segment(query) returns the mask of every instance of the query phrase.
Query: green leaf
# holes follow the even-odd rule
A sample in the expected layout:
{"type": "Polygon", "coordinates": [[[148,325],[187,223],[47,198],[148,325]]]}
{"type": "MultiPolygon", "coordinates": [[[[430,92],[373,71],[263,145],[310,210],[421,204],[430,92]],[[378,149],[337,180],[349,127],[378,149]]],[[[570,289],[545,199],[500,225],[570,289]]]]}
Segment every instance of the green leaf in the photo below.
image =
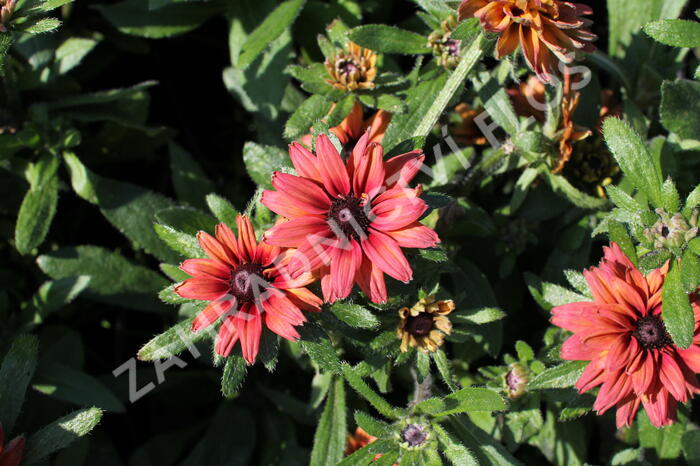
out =
{"type": "Polygon", "coordinates": [[[170,163],[172,174],[173,183],[179,200],[187,202],[192,205],[201,208],[205,208],[205,197],[210,193],[214,191],[213,185],[199,165],[189,153],[176,144],[172,143],[169,146],[170,163]]]}
{"type": "Polygon", "coordinates": [[[661,105],[659,109],[662,124],[669,131],[676,134],[682,139],[700,139],[700,82],[685,80],[677,80],[672,82],[668,81],[663,82],[661,91],[662,95],[661,105]]]}
{"type": "Polygon", "coordinates": [[[55,421],[34,434],[28,439],[23,464],[28,465],[34,464],[48,457],[53,453],[66,447],[78,439],[88,434],[100,422],[103,412],[97,408],[89,408],[72,413],[55,421]]]}
{"type": "Polygon", "coordinates": [[[230,227],[235,230],[237,211],[229,201],[218,195],[213,193],[206,196],[206,202],[209,208],[216,218],[230,227]]]}
{"type": "Polygon", "coordinates": [[[677,19],[664,20],[654,21],[645,25],[644,30],[646,33],[657,41],[669,46],[693,48],[700,46],[700,23],[693,21],[677,19]]]}
{"type": "Polygon", "coordinates": [[[236,65],[239,69],[244,69],[250,65],[260,53],[262,53],[269,44],[280,36],[294,21],[302,9],[306,0],[287,0],[279,5],[276,9],[269,14],[265,19],[248,37],[243,45],[239,56],[236,65]]]}
{"type": "Polygon", "coordinates": [[[163,307],[156,298],[157,293],[168,284],[166,279],[152,270],[133,264],[119,254],[94,246],[80,246],[65,248],[38,257],[37,262],[42,271],[54,279],[59,279],[78,276],[90,276],[90,282],[88,288],[83,292],[84,296],[98,301],[139,310],[152,311],[161,311],[163,307]]]}
{"type": "Polygon", "coordinates": [[[553,307],[574,302],[590,301],[591,299],[583,295],[577,293],[559,285],[547,282],[541,280],[533,274],[525,272],[525,280],[528,286],[529,291],[538,302],[545,310],[549,310],[553,307]]]}
{"type": "Polygon", "coordinates": [[[450,315],[450,319],[456,322],[468,323],[480,325],[485,324],[503,319],[506,315],[501,309],[492,307],[485,307],[476,309],[464,311],[460,311],[454,314],[450,315]]]}
{"type": "Polygon", "coordinates": [[[522,340],[518,340],[515,345],[516,350],[518,358],[521,362],[528,362],[534,359],[534,352],[532,347],[522,340]]]}
{"type": "Polygon", "coordinates": [[[443,263],[448,261],[448,257],[445,251],[439,248],[433,249],[420,249],[419,253],[422,258],[434,262],[439,263],[443,263]]]}
{"type": "Polygon", "coordinates": [[[677,261],[672,260],[670,269],[664,281],[662,293],[662,316],[665,326],[676,345],[684,349],[689,348],[693,340],[695,323],[694,314],[690,303],[689,298],[684,289],[683,284],[681,267],[677,261]]]}
{"type": "Polygon", "coordinates": [[[18,27],[18,29],[26,33],[31,34],[39,34],[52,32],[59,28],[62,23],[60,20],[53,18],[44,18],[34,21],[30,21],[18,27]]]}
{"type": "Polygon", "coordinates": [[[352,29],[349,33],[349,39],[361,46],[382,53],[417,54],[430,53],[431,49],[428,46],[428,42],[426,37],[419,34],[392,26],[381,24],[367,24],[352,29]]]}
{"type": "Polygon", "coordinates": [[[399,419],[402,414],[402,410],[391,405],[382,397],[369,387],[359,375],[358,376],[351,366],[346,363],[343,363],[341,368],[345,378],[353,389],[367,400],[380,414],[389,419],[399,419]]]}
{"type": "Polygon", "coordinates": [[[681,277],[684,290],[688,293],[695,292],[700,282],[700,260],[695,252],[694,252],[688,247],[683,254],[681,262],[681,277]]]}
{"type": "Polygon", "coordinates": [[[137,356],[140,361],[148,361],[163,360],[179,354],[189,348],[194,353],[193,344],[203,340],[210,333],[206,331],[192,332],[191,327],[195,317],[185,320],[175,325],[161,334],[153,338],[140,349],[137,356]]]}
{"type": "MultiPolygon", "coordinates": [[[[479,79],[474,79],[479,97],[483,103],[485,109],[493,120],[496,123],[511,136],[515,136],[518,132],[519,126],[518,118],[513,108],[510,98],[505,89],[495,78],[491,78],[486,74],[479,79]]],[[[492,125],[488,122],[484,121],[485,124],[492,125]]]]}
{"type": "Polygon", "coordinates": [[[108,21],[122,33],[153,39],[165,38],[185,33],[197,27],[209,17],[218,11],[219,7],[215,2],[202,5],[183,3],[174,3],[154,11],[150,11],[147,0],[126,0],[119,3],[94,6],[108,21]]]}
{"type": "Polygon", "coordinates": [[[190,299],[180,297],[174,290],[176,283],[165,288],[159,292],[158,296],[160,300],[166,303],[171,304],[183,304],[187,303],[191,301],[190,299]]]}
{"type": "Polygon", "coordinates": [[[635,187],[646,194],[654,206],[659,207],[663,205],[661,192],[662,178],[660,171],[640,136],[626,123],[616,118],[611,117],[604,120],[603,129],[607,144],[624,173],[633,183],[635,187]]]}
{"type": "Polygon", "coordinates": [[[323,370],[333,373],[339,373],[341,370],[341,363],[336,353],[336,351],[326,332],[317,324],[312,322],[307,322],[301,327],[297,328],[301,337],[300,342],[301,346],[311,359],[315,363],[323,370]]]}
{"type": "Polygon", "coordinates": [[[497,392],[486,388],[467,387],[452,393],[441,399],[433,398],[417,404],[416,410],[438,417],[450,415],[464,412],[479,411],[501,411],[507,409],[507,405],[503,398],[497,392]],[[432,401],[437,399],[439,403],[432,401]]]}
{"type": "Polygon", "coordinates": [[[339,319],[345,323],[353,327],[366,328],[370,329],[378,327],[380,322],[376,316],[370,311],[360,305],[338,301],[330,307],[331,312],[339,319]]]}
{"type": "Polygon", "coordinates": [[[35,164],[30,166],[28,175],[31,186],[22,203],[19,211],[15,231],[15,242],[17,250],[22,254],[27,254],[40,245],[44,241],[55,214],[58,200],[58,178],[57,171],[59,164],[58,157],[49,156],[43,158],[35,164]]]}
{"type": "Polygon", "coordinates": [[[0,366],[0,385],[2,389],[0,393],[0,424],[5,432],[12,432],[22,407],[26,390],[33,376],[37,364],[39,341],[35,335],[22,335],[15,339],[0,366]]]}
{"type": "Polygon", "coordinates": [[[467,448],[452,438],[448,432],[438,423],[434,422],[432,425],[432,429],[435,433],[440,444],[442,452],[454,466],[479,465],[478,461],[467,448]]]}
{"type": "Polygon", "coordinates": [[[55,64],[58,74],[62,75],[79,65],[86,56],[96,47],[99,41],[91,38],[71,37],[62,43],[55,51],[55,64]]]}
{"type": "Polygon", "coordinates": [[[440,348],[435,352],[431,354],[437,368],[443,380],[452,392],[458,390],[458,386],[454,383],[450,368],[450,362],[447,357],[444,351],[440,348]]]}
{"type": "Polygon", "coordinates": [[[343,377],[336,377],[332,388],[326,401],[326,404],[316,429],[310,461],[311,466],[331,464],[335,464],[343,458],[346,445],[346,434],[347,430],[345,390],[343,377]]]}
{"type": "Polygon", "coordinates": [[[411,136],[427,136],[434,126],[438,119],[458,90],[462,88],[465,80],[476,64],[479,63],[485,52],[488,41],[485,38],[483,34],[480,34],[463,53],[459,64],[453,72],[451,73],[444,86],[434,100],[430,101],[430,105],[427,111],[423,116],[411,136]]]}
{"type": "Polygon", "coordinates": [[[684,455],[688,464],[696,464],[700,462],[700,430],[690,430],[684,433],[681,442],[684,455]]]}
{"type": "Polygon", "coordinates": [[[638,259],[635,246],[626,228],[622,223],[610,220],[608,223],[608,231],[611,241],[617,243],[620,247],[622,251],[636,267],[638,263],[638,259]]]}
{"type": "Polygon", "coordinates": [[[582,374],[589,361],[569,361],[559,365],[549,368],[535,376],[528,384],[528,388],[534,390],[560,388],[568,388],[574,385],[582,374]]]}
{"type": "Polygon", "coordinates": [[[232,355],[227,357],[226,362],[222,376],[221,385],[222,394],[227,398],[235,398],[237,395],[245,378],[247,371],[247,366],[243,357],[239,355],[232,355]]]}
{"type": "Polygon", "coordinates": [[[204,252],[201,248],[196,237],[177,230],[169,226],[160,224],[154,224],[154,229],[159,237],[172,249],[187,258],[197,258],[206,257],[204,252]]]}
{"type": "Polygon", "coordinates": [[[382,437],[386,435],[390,432],[391,427],[390,425],[371,416],[363,411],[357,410],[354,414],[354,418],[357,425],[371,435],[378,437],[382,437]]]}
{"type": "Polygon", "coordinates": [[[267,189],[272,188],[271,179],[273,172],[281,170],[287,167],[291,167],[291,163],[287,152],[274,146],[267,146],[251,142],[246,142],[243,149],[243,159],[248,173],[255,183],[267,189]]]}
{"type": "Polygon", "coordinates": [[[136,245],[166,262],[177,262],[180,258],[164,244],[153,229],[152,224],[155,219],[155,214],[166,209],[174,207],[174,203],[169,199],[159,194],[137,186],[96,175],[84,166],[74,153],[65,153],[64,158],[69,168],[73,190],[84,199],[99,206],[103,214],[113,225],[136,245]]]}
{"type": "Polygon", "coordinates": [[[101,382],[92,376],[66,365],[54,362],[40,365],[32,385],[34,389],[48,396],[81,406],[89,407],[94,406],[104,410],[119,413],[124,412],[125,408],[121,401],[101,382]]]}
{"type": "Polygon", "coordinates": [[[87,288],[90,282],[90,276],[78,276],[68,277],[43,283],[32,299],[32,304],[36,310],[33,323],[38,324],[42,323],[48,315],[74,300],[81,292],[87,288]]]}
{"type": "Polygon", "coordinates": [[[294,112],[287,121],[284,132],[284,136],[290,140],[295,140],[306,134],[311,133],[311,127],[316,121],[325,117],[331,109],[332,103],[321,95],[314,94],[305,100],[294,112]]]}
{"type": "Polygon", "coordinates": [[[655,463],[660,464],[667,462],[666,460],[674,461],[680,459],[682,444],[682,439],[686,428],[684,422],[680,422],[660,428],[653,425],[650,421],[645,411],[641,411],[637,417],[637,421],[639,440],[640,446],[645,449],[652,449],[656,451],[654,456],[662,460],[655,463]]]}

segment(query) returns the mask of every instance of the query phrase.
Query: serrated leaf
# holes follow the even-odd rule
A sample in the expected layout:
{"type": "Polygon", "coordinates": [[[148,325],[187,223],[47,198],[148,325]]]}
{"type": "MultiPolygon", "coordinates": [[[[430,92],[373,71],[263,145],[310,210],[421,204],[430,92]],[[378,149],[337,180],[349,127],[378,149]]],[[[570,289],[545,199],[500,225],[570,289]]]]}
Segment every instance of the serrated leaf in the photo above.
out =
{"type": "Polygon", "coordinates": [[[343,377],[336,377],[331,390],[326,401],[326,404],[316,429],[310,461],[311,466],[319,465],[334,464],[338,462],[343,458],[346,445],[346,434],[347,430],[345,390],[343,377]]]}
{"type": "Polygon", "coordinates": [[[528,384],[528,388],[534,390],[560,388],[568,388],[574,385],[583,372],[589,361],[569,361],[559,365],[549,368],[535,376],[528,384]]]}
{"type": "Polygon", "coordinates": [[[59,164],[58,158],[51,156],[40,159],[31,169],[30,189],[25,196],[20,208],[15,229],[15,244],[18,251],[22,254],[27,254],[40,245],[44,241],[55,214],[58,200],[58,178],[57,171],[59,164]]]}
{"type": "Polygon", "coordinates": [[[378,327],[380,322],[376,316],[370,311],[360,305],[338,301],[330,307],[331,312],[339,319],[352,327],[365,328],[369,329],[378,327]]]}
{"type": "Polygon", "coordinates": [[[500,411],[505,410],[507,406],[503,398],[496,392],[490,389],[473,387],[466,387],[452,393],[443,398],[435,398],[429,399],[416,405],[416,410],[437,417],[445,416],[464,412],[479,411],[500,411]]]}
{"type": "Polygon", "coordinates": [[[154,224],[154,229],[159,237],[172,249],[187,258],[196,258],[207,257],[201,248],[196,237],[177,230],[169,226],[160,224],[154,224]]]}
{"type": "Polygon", "coordinates": [[[176,283],[167,287],[160,291],[158,295],[161,300],[162,301],[169,304],[182,304],[187,303],[191,301],[190,299],[180,297],[174,290],[176,283]]]}
{"type": "Polygon", "coordinates": [[[16,338],[4,358],[0,367],[0,386],[4,388],[0,392],[0,424],[6,432],[12,432],[16,421],[23,405],[26,390],[34,374],[38,357],[39,342],[36,336],[30,335],[23,335],[16,338]]]}
{"type": "Polygon", "coordinates": [[[292,140],[298,139],[302,136],[311,132],[311,126],[318,120],[322,119],[329,113],[332,103],[321,95],[315,94],[305,100],[294,112],[288,120],[285,126],[284,134],[287,139],[292,140]]]}
{"type": "Polygon", "coordinates": [[[442,378],[442,379],[452,392],[458,390],[458,387],[453,380],[452,374],[450,368],[450,362],[447,357],[444,351],[440,348],[435,352],[431,354],[437,368],[442,378]]]}
{"type": "Polygon", "coordinates": [[[693,310],[688,297],[683,287],[682,274],[681,267],[677,261],[671,261],[671,267],[664,281],[662,293],[662,316],[665,326],[676,345],[684,349],[689,348],[693,341],[695,324],[695,320],[693,310]]]}
{"type": "Polygon", "coordinates": [[[242,47],[236,65],[239,69],[244,69],[250,65],[260,53],[262,53],[269,44],[280,36],[284,31],[288,27],[292,24],[300,12],[306,0],[289,0],[282,3],[273,10],[257,28],[249,35],[242,47]]]}
{"type": "Polygon", "coordinates": [[[657,41],[669,46],[693,48],[700,46],[700,23],[693,21],[678,19],[668,19],[662,20],[654,21],[645,25],[644,30],[646,33],[657,41]]]}
{"type": "Polygon", "coordinates": [[[402,410],[391,405],[381,396],[369,387],[360,376],[356,374],[352,367],[346,363],[343,363],[341,367],[342,372],[345,378],[353,389],[364,398],[381,414],[389,419],[396,419],[401,418],[402,410]]]}
{"type": "Polygon", "coordinates": [[[640,136],[626,123],[619,119],[611,117],[604,120],[603,129],[606,142],[619,165],[625,174],[633,183],[635,187],[646,194],[654,206],[659,207],[663,205],[661,192],[662,178],[660,171],[640,136]]]}
{"type": "Polygon", "coordinates": [[[235,231],[236,219],[238,212],[228,200],[216,194],[212,193],[206,196],[206,202],[210,210],[219,221],[225,223],[235,231]]]}
{"type": "Polygon", "coordinates": [[[247,366],[243,357],[237,354],[227,357],[222,376],[221,385],[222,394],[227,398],[232,398],[236,397],[245,378],[247,371],[247,366]]]}
{"type": "Polygon", "coordinates": [[[574,302],[590,301],[591,299],[586,296],[577,293],[559,285],[547,282],[541,280],[533,274],[525,272],[525,280],[528,286],[529,291],[542,307],[546,310],[548,310],[555,306],[567,304],[574,302]]]}
{"type": "Polygon", "coordinates": [[[392,26],[381,24],[367,24],[352,29],[349,33],[349,39],[361,46],[382,53],[417,54],[430,53],[431,49],[428,46],[428,42],[426,37],[419,34],[392,26]]]}
{"type": "Polygon", "coordinates": [[[90,284],[83,293],[85,297],[99,301],[134,309],[150,311],[159,311],[164,309],[155,297],[158,292],[168,284],[164,277],[149,269],[133,264],[119,254],[94,246],[77,246],[79,247],[66,248],[37,257],[37,262],[42,271],[54,279],[59,279],[78,276],[90,276],[90,284]]]}
{"type": "Polygon", "coordinates": [[[312,322],[307,322],[301,327],[296,328],[301,336],[300,342],[301,346],[311,359],[314,362],[323,370],[333,373],[339,373],[341,370],[341,363],[337,355],[334,347],[327,334],[319,325],[312,322]]]}
{"type": "Polygon", "coordinates": [[[192,324],[194,316],[179,323],[152,339],[140,349],[137,356],[140,361],[151,361],[167,359],[180,353],[189,348],[209,335],[208,331],[191,332],[192,324]]]}
{"type": "Polygon", "coordinates": [[[442,453],[445,455],[454,466],[479,465],[478,461],[467,448],[452,438],[448,432],[438,423],[432,423],[432,429],[435,433],[440,444],[442,453]]]}
{"type": "Polygon", "coordinates": [[[28,465],[34,464],[48,457],[53,453],[66,447],[78,439],[90,433],[95,426],[100,422],[103,412],[97,408],[89,408],[72,413],[55,421],[34,434],[28,439],[23,464],[28,465]]]}
{"type": "Polygon", "coordinates": [[[659,109],[662,124],[669,131],[676,134],[682,139],[700,139],[700,82],[688,80],[677,80],[675,81],[664,81],[661,88],[662,98],[661,105],[659,109]]]}
{"type": "Polygon", "coordinates": [[[689,247],[683,254],[681,262],[681,276],[684,290],[689,293],[696,291],[700,282],[700,260],[695,252],[694,253],[689,247]]]}
{"type": "Polygon", "coordinates": [[[35,21],[31,21],[27,23],[23,24],[18,28],[24,32],[30,34],[39,34],[53,32],[61,26],[62,22],[55,18],[43,18],[35,21]]]}
{"type": "Polygon", "coordinates": [[[363,411],[357,410],[354,414],[354,418],[357,425],[371,435],[378,437],[382,437],[388,434],[391,427],[390,425],[371,416],[363,411]]]}
{"type": "Polygon", "coordinates": [[[249,175],[257,184],[265,188],[272,188],[271,179],[273,172],[281,170],[285,167],[291,167],[291,163],[287,152],[274,146],[269,146],[258,144],[254,142],[246,142],[243,151],[243,159],[249,175]]]}

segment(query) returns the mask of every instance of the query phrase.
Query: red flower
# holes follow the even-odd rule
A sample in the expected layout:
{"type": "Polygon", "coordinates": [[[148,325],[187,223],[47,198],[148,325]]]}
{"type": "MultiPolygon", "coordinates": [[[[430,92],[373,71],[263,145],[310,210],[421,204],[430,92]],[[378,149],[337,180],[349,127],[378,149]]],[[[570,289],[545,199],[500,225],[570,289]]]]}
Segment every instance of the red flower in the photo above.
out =
{"type": "Polygon", "coordinates": [[[555,307],[552,311],[554,324],[575,333],[562,344],[561,357],[568,360],[591,360],[575,386],[583,393],[601,384],[593,409],[600,414],[617,405],[617,427],[630,426],[639,407],[643,405],[653,425],[660,427],[675,422],[678,402],[685,402],[700,390],[696,375],[700,370],[700,300],[697,295],[690,295],[696,323],[693,343],[687,350],[675,346],[666,330],[661,314],[662,306],[662,287],[669,263],[646,276],[642,275],[622,252],[616,243],[612,242],[598,268],[594,267],[584,273],[594,298],[592,302],[579,302],[555,307]]]}
{"type": "Polygon", "coordinates": [[[237,341],[241,341],[242,353],[248,364],[254,364],[258,351],[263,325],[285,339],[295,340],[300,337],[294,327],[303,324],[306,320],[300,309],[311,311],[320,311],[321,300],[304,287],[315,280],[310,273],[300,274],[292,279],[285,270],[293,252],[263,243],[257,244],[254,231],[250,221],[247,217],[237,216],[238,239],[228,226],[222,223],[217,225],[215,238],[204,232],[198,233],[198,240],[209,259],[189,259],[183,262],[180,268],[192,276],[176,287],[175,292],[185,298],[212,301],[193,321],[192,330],[196,332],[215,323],[219,318],[226,315],[220,328],[216,345],[216,352],[224,357],[229,355],[237,341]]]}
{"type": "Polygon", "coordinates": [[[19,466],[23,456],[25,444],[25,440],[24,437],[17,437],[11,441],[6,446],[4,443],[4,431],[0,425],[0,466],[19,466]]]}
{"type": "MultiPolygon", "coordinates": [[[[381,143],[388,125],[391,119],[391,114],[383,110],[379,110],[372,114],[369,118],[365,119],[362,105],[356,101],[353,106],[351,111],[340,124],[328,130],[337,136],[342,146],[349,148],[347,152],[351,152],[352,149],[364,133],[369,130],[370,134],[368,143],[374,142],[381,143]]],[[[301,143],[308,147],[312,147],[312,134],[307,134],[301,138],[301,143]]]]}
{"type": "Polygon", "coordinates": [[[420,187],[412,189],[406,187],[419,171],[424,159],[423,151],[417,150],[383,161],[383,147],[376,143],[368,143],[369,131],[356,144],[345,164],[327,135],[319,136],[316,144],[317,156],[295,142],[290,147],[290,156],[299,176],[277,172],[273,174],[272,183],[277,191],[264,191],[262,198],[262,204],[290,221],[277,225],[265,233],[264,240],[273,245],[299,248],[288,266],[293,277],[302,272],[319,271],[325,299],[331,302],[349,296],[355,281],[374,302],[384,302],[387,298],[384,273],[404,282],[412,280],[412,270],[401,248],[423,248],[435,246],[439,241],[437,233],[417,222],[428,206],[419,197],[422,191],[420,187]]]}

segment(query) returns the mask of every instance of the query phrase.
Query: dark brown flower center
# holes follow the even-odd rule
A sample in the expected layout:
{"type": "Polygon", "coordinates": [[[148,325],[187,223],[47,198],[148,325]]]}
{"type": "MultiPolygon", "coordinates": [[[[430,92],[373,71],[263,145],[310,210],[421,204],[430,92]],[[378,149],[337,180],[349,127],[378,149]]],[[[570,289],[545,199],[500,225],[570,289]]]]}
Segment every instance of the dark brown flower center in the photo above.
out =
{"type": "Polygon", "coordinates": [[[248,263],[240,266],[231,272],[230,281],[230,294],[237,298],[238,302],[254,302],[257,296],[262,293],[265,287],[265,281],[262,274],[263,268],[259,263],[248,263]]]}
{"type": "Polygon", "coordinates": [[[347,197],[340,197],[333,200],[327,219],[329,225],[338,237],[352,238],[358,240],[367,236],[369,226],[371,222],[368,217],[366,209],[370,204],[363,205],[363,201],[349,194],[347,197]]]}
{"type": "Polygon", "coordinates": [[[416,316],[408,316],[405,328],[409,333],[416,337],[420,337],[425,336],[429,334],[433,327],[433,318],[431,314],[425,313],[421,313],[416,316]]]}
{"type": "Polygon", "coordinates": [[[672,344],[672,340],[666,329],[664,324],[660,317],[655,315],[651,315],[640,318],[637,322],[633,335],[644,349],[660,349],[672,344]]]}

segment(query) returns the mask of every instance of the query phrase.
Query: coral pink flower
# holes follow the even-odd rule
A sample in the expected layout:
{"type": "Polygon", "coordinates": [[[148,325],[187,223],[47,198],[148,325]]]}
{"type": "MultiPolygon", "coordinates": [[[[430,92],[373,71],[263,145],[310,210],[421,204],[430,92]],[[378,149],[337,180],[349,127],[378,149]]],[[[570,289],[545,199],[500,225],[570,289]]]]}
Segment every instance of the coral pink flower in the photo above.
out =
{"type": "Polygon", "coordinates": [[[700,300],[696,294],[690,296],[696,321],[694,343],[687,349],[681,349],[673,344],[662,319],[662,287],[669,263],[646,276],[642,275],[622,252],[616,243],[612,243],[605,253],[600,265],[583,272],[593,295],[593,302],[578,302],[555,307],[552,311],[554,324],[575,333],[562,344],[561,357],[568,360],[591,360],[576,385],[581,393],[601,385],[593,408],[600,414],[615,406],[617,427],[630,426],[640,405],[643,405],[653,425],[659,427],[673,423],[676,418],[677,402],[687,402],[700,388],[696,375],[700,370],[700,300]]]}
{"type": "Polygon", "coordinates": [[[275,172],[271,181],[277,191],[264,191],[261,202],[273,211],[289,220],[274,227],[265,233],[264,240],[273,245],[299,248],[289,265],[291,275],[318,270],[325,299],[330,302],[349,296],[355,282],[375,302],[385,302],[387,297],[384,273],[403,282],[412,280],[412,270],[401,248],[423,248],[435,246],[439,241],[437,233],[417,222],[428,206],[419,197],[422,191],[420,187],[413,189],[406,187],[419,171],[424,159],[422,151],[409,152],[384,161],[382,145],[368,142],[369,131],[358,141],[345,164],[326,134],[317,138],[315,155],[296,142],[290,146],[290,156],[299,176],[275,172]]]}
{"type": "Polygon", "coordinates": [[[4,443],[4,432],[1,425],[0,427],[0,466],[19,466],[20,463],[23,457],[25,445],[25,441],[24,437],[18,437],[9,442],[6,446],[4,443]]]}
{"type": "Polygon", "coordinates": [[[310,273],[300,274],[292,279],[285,269],[294,252],[263,243],[258,244],[250,221],[247,217],[237,216],[238,239],[228,226],[222,223],[216,226],[215,238],[204,232],[198,234],[199,243],[209,258],[201,259],[189,259],[183,262],[180,268],[192,276],[174,289],[183,298],[211,301],[208,305],[194,320],[191,330],[198,331],[213,324],[225,315],[218,334],[216,352],[224,357],[229,355],[237,341],[241,342],[242,354],[249,365],[255,362],[264,325],[271,331],[288,340],[296,340],[300,336],[294,327],[303,324],[306,320],[300,309],[319,312],[322,301],[305,287],[315,280],[310,273]]]}

